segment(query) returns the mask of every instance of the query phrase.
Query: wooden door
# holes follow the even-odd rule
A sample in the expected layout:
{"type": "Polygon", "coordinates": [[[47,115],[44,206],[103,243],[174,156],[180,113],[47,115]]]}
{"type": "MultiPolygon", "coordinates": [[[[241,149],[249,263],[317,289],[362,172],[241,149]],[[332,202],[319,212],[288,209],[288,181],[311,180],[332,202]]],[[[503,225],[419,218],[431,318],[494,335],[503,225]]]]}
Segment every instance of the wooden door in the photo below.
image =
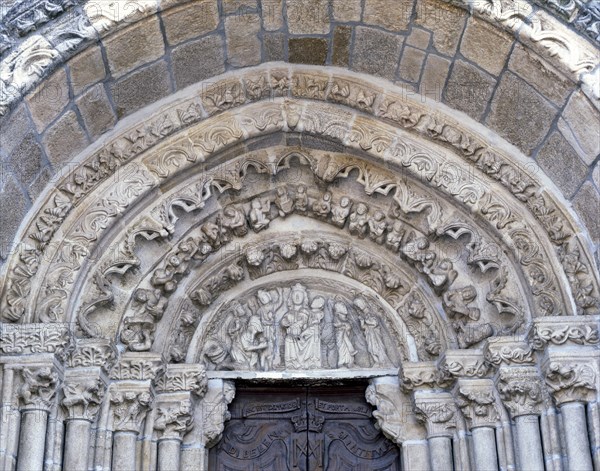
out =
{"type": "Polygon", "coordinates": [[[231,419],[226,422],[222,440],[209,452],[209,470],[218,471],[400,471],[399,449],[376,429],[371,407],[364,398],[366,384],[348,386],[322,387],[303,386],[284,388],[238,387],[235,399],[230,407],[231,419]]]}

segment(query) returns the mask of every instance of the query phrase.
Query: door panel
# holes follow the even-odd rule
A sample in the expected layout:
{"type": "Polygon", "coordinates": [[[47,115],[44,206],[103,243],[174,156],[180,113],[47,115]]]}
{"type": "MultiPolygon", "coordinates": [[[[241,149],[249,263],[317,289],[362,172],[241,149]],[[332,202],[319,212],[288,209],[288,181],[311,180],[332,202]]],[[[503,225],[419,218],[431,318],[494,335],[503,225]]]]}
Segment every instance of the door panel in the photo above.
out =
{"type": "Polygon", "coordinates": [[[364,399],[365,385],[361,385],[330,388],[307,387],[277,388],[240,387],[230,408],[232,418],[226,422],[222,440],[209,452],[209,469],[217,471],[373,471],[400,471],[399,449],[376,429],[371,407],[364,399]]]}

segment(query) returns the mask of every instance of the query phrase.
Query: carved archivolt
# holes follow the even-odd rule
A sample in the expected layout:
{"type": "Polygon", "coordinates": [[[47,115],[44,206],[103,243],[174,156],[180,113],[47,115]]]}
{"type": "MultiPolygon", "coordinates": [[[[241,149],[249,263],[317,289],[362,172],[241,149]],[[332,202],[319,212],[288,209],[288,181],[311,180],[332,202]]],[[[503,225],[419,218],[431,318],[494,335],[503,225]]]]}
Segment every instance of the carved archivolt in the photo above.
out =
{"type": "Polygon", "coordinates": [[[119,340],[131,351],[150,351],[156,336],[174,319],[193,330],[196,320],[168,303],[174,292],[184,293],[199,311],[244,280],[300,268],[337,272],[368,287],[390,304],[417,343],[421,359],[436,358],[443,349],[439,330],[449,322],[460,347],[475,345],[492,336],[522,332],[533,317],[598,312],[598,278],[586,246],[569,214],[511,154],[441,113],[409,100],[381,82],[367,83],[355,74],[334,74],[314,68],[262,67],[205,89],[198,97],[191,91],[144,124],[127,130],[82,161],[46,198],[22,236],[26,241],[12,260],[2,299],[2,315],[6,321],[78,321],[82,336],[104,336],[85,320],[109,309],[120,313],[106,322],[119,327],[119,340]],[[345,152],[283,147],[265,141],[281,134],[309,134],[345,146],[345,152]],[[322,238],[288,234],[304,217],[333,235],[322,238]],[[258,150],[241,152],[235,146],[250,141],[258,150]],[[437,299],[433,307],[424,304],[430,293],[437,299]],[[237,251],[237,256],[221,257],[226,250],[237,251]],[[217,258],[230,260],[228,266],[217,263],[217,258]],[[371,255],[354,247],[371,247],[371,255]]]}

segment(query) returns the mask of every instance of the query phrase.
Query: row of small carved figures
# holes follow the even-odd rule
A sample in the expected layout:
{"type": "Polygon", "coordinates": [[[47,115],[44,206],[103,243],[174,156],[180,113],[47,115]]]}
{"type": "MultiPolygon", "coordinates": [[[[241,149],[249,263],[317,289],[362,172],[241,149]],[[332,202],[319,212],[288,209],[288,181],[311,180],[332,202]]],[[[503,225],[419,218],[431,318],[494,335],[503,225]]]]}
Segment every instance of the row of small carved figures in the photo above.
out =
{"type": "MultiPolygon", "coordinates": [[[[311,214],[327,222],[331,217],[331,224],[343,229],[347,222],[350,233],[361,238],[367,237],[382,245],[386,240],[386,233],[390,233],[387,239],[397,250],[401,241],[404,230],[400,221],[388,222],[385,214],[380,208],[370,215],[368,206],[362,202],[355,202],[346,196],[342,196],[337,203],[333,201],[333,196],[330,191],[326,191],[316,198],[311,197],[305,185],[300,183],[295,189],[293,196],[285,185],[277,187],[273,201],[267,198],[263,199],[257,198],[252,200],[248,209],[241,208],[234,204],[225,207],[219,218],[221,225],[230,230],[237,236],[246,236],[249,227],[256,232],[266,229],[274,218],[278,216],[283,218],[293,213],[306,214],[311,214]],[[272,203],[276,209],[276,215],[272,214],[271,207],[272,203]]],[[[217,236],[213,229],[210,235],[217,236]]]]}

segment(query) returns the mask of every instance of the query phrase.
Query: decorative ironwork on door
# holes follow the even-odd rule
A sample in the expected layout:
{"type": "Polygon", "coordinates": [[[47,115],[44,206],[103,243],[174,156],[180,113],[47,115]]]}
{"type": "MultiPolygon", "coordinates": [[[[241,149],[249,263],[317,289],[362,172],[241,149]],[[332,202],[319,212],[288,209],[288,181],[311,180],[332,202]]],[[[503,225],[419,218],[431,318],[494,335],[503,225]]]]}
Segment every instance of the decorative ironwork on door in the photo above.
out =
{"type": "Polygon", "coordinates": [[[231,418],[226,424],[222,440],[210,450],[209,469],[219,471],[400,471],[400,453],[398,448],[375,427],[371,407],[364,399],[365,386],[320,387],[302,386],[287,388],[240,387],[230,408],[231,418]]]}

